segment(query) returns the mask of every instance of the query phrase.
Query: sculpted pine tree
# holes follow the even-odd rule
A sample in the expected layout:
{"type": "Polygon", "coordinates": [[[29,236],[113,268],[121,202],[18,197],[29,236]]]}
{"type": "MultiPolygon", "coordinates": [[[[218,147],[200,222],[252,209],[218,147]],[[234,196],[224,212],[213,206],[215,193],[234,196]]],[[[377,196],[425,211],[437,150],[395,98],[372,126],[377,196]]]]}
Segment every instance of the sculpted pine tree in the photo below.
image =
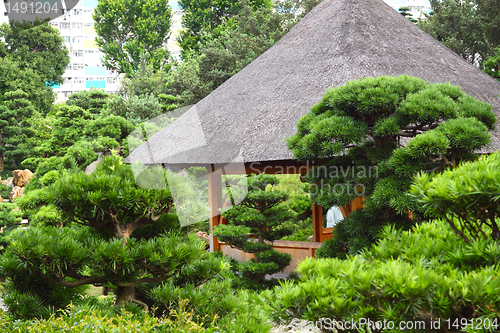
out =
{"type": "MultiPolygon", "coordinates": [[[[42,204],[55,206],[62,214],[62,227],[41,224],[15,230],[10,234],[11,240],[1,264],[4,275],[15,277],[23,273],[27,267],[35,277],[51,284],[73,288],[89,284],[114,286],[116,291],[116,305],[121,306],[130,301],[143,305],[136,295],[137,286],[146,283],[157,283],[182,274],[185,280],[201,281],[219,273],[224,267],[219,260],[205,260],[211,255],[205,251],[205,242],[194,235],[185,236],[180,233],[169,188],[152,190],[138,187],[131,166],[127,165],[118,156],[109,156],[104,158],[92,174],[63,172],[50,185],[26,196],[19,203],[22,209],[33,209],[42,204]]],[[[153,173],[144,180],[149,181],[156,175],[157,179],[166,180],[165,171],[160,167],[153,173]]]]}
{"type": "Polygon", "coordinates": [[[272,241],[279,237],[287,234],[288,230],[277,228],[281,223],[292,217],[291,211],[284,202],[288,199],[288,195],[281,191],[268,189],[273,187],[279,183],[278,179],[271,175],[262,174],[247,178],[248,188],[248,195],[240,204],[223,213],[223,217],[229,220],[229,225],[221,225],[214,229],[214,235],[220,240],[247,253],[255,253],[255,259],[240,265],[239,269],[244,276],[258,282],[263,280],[266,274],[273,274],[283,270],[291,261],[291,255],[280,253],[272,248],[272,241]],[[255,235],[257,239],[249,237],[255,235]]]}
{"type": "Polygon", "coordinates": [[[448,84],[430,84],[422,79],[406,76],[391,77],[386,76],[351,81],[326,93],[321,102],[311,108],[311,112],[300,119],[297,128],[297,134],[288,139],[288,147],[293,150],[295,157],[301,160],[324,161],[324,165],[310,170],[307,177],[308,181],[317,185],[317,191],[312,192],[313,200],[325,207],[344,206],[357,197],[364,196],[364,208],[350,214],[348,218],[336,225],[333,239],[327,241],[319,251],[319,255],[330,256],[344,256],[348,252],[357,252],[375,241],[383,225],[391,223],[403,228],[408,228],[418,220],[418,205],[407,194],[414,176],[419,172],[440,172],[448,168],[452,168],[460,161],[474,158],[474,153],[490,142],[489,130],[494,128],[496,117],[489,104],[478,101],[462,92],[459,87],[448,84]]]}

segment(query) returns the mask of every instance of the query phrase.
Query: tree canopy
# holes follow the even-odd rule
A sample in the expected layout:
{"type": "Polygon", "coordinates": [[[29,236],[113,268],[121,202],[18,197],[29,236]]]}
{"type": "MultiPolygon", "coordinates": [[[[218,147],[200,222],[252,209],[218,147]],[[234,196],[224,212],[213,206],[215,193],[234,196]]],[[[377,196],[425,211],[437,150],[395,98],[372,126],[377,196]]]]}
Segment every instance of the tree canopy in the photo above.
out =
{"type": "Polygon", "coordinates": [[[21,69],[29,69],[38,74],[44,82],[50,84],[62,82],[62,76],[70,60],[68,52],[58,31],[49,25],[46,20],[42,21],[36,20],[33,25],[25,22],[11,21],[10,24],[3,24],[0,30],[0,37],[3,37],[6,45],[6,50],[9,58],[16,62],[21,69]]]}
{"type": "MultiPolygon", "coordinates": [[[[190,52],[199,50],[199,43],[205,39],[205,35],[209,33],[214,33],[214,31],[227,23],[229,19],[238,14],[244,4],[238,0],[217,0],[213,1],[199,0],[180,0],[179,4],[183,10],[182,22],[184,30],[181,33],[178,41],[183,51],[183,55],[187,55],[190,52]]],[[[247,3],[253,10],[261,7],[270,7],[271,3],[265,0],[252,0],[247,3]]]]}
{"type": "Polygon", "coordinates": [[[427,20],[421,20],[418,25],[425,31],[449,48],[471,63],[477,65],[482,65],[486,58],[494,52],[494,49],[500,45],[500,37],[498,33],[500,30],[500,2],[493,0],[475,0],[471,1],[451,0],[429,0],[433,11],[426,15],[427,20]]]}
{"type": "Polygon", "coordinates": [[[165,45],[170,35],[171,17],[171,10],[168,0],[103,0],[98,3],[93,16],[95,23],[95,30],[98,36],[96,40],[97,45],[104,54],[104,64],[108,67],[114,69],[131,77],[139,68],[142,59],[146,59],[147,63],[152,65],[156,71],[161,69],[168,61],[168,51],[165,45]]]}

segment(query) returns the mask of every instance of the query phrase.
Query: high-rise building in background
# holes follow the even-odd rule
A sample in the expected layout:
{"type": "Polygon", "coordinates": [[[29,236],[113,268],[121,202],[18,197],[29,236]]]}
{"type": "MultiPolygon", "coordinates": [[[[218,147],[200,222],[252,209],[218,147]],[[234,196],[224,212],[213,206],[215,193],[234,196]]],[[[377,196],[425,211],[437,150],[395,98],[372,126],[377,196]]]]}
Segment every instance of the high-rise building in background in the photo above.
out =
{"type": "MultiPolygon", "coordinates": [[[[87,89],[95,88],[104,90],[109,93],[113,93],[117,91],[121,77],[116,71],[106,67],[102,62],[103,54],[97,47],[95,40],[96,34],[94,28],[94,22],[92,16],[98,1],[99,0],[80,0],[78,4],[62,16],[49,22],[51,26],[59,30],[60,34],[64,41],[69,53],[70,61],[63,75],[63,84],[53,86],[58,101],[64,101],[72,93],[87,89]]],[[[176,41],[178,35],[181,28],[181,22],[182,12],[177,2],[172,1],[170,4],[172,8],[172,18],[171,33],[167,46],[171,54],[176,57],[180,57],[180,48],[176,41]]],[[[0,9],[3,14],[0,20],[0,24],[9,21],[5,11],[4,2],[0,1],[1,5],[0,9]]]]}
{"type": "MultiPolygon", "coordinates": [[[[49,24],[59,30],[67,48],[71,59],[63,76],[63,83],[53,87],[59,101],[63,101],[72,93],[87,89],[96,88],[103,89],[109,93],[115,93],[119,87],[120,76],[115,71],[105,67],[101,60],[103,56],[95,44],[96,35],[92,15],[98,0],[80,0],[76,6],[59,18],[52,20],[49,24]]],[[[176,40],[182,27],[181,23],[182,11],[177,1],[170,1],[172,12],[171,36],[167,42],[167,46],[172,56],[179,57],[181,50],[176,40]]],[[[431,10],[429,0],[383,0],[397,11],[401,7],[409,7],[412,14],[417,18],[431,10]]],[[[4,1],[0,1],[0,13],[4,13],[0,17],[0,24],[9,20],[5,11],[4,1]]]]}

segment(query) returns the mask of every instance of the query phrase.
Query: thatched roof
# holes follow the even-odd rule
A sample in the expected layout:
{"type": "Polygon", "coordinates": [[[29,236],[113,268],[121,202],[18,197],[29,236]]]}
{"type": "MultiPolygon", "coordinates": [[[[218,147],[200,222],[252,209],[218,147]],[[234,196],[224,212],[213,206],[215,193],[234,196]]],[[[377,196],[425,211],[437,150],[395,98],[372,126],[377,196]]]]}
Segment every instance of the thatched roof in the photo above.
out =
{"type": "MultiPolygon", "coordinates": [[[[296,133],[296,124],[300,117],[309,112],[311,106],[320,101],[327,88],[341,85],[347,81],[369,76],[394,75],[405,74],[422,78],[432,83],[449,81],[477,99],[491,103],[496,114],[500,114],[500,83],[467,62],[425,33],[381,0],[325,0],[318,5],[275,45],[201,101],[192,109],[170,126],[159,132],[128,157],[129,162],[137,161],[172,164],[181,163],[194,164],[227,163],[227,155],[239,155],[246,162],[292,160],[293,156],[286,146],[284,139],[296,133]]],[[[496,150],[500,149],[500,133],[495,131],[492,148],[496,150]]]]}

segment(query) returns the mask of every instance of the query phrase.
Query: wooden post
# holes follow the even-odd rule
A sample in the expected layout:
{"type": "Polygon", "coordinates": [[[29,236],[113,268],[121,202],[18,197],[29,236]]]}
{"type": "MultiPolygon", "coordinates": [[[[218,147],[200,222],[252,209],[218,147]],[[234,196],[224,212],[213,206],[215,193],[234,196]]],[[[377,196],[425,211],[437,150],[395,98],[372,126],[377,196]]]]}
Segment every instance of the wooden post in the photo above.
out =
{"type": "Polygon", "coordinates": [[[212,164],[211,170],[208,170],[208,200],[210,211],[209,223],[210,239],[210,250],[211,252],[220,250],[219,246],[219,242],[216,237],[213,236],[213,228],[218,225],[219,225],[221,221],[221,217],[219,209],[222,207],[222,182],[221,178],[222,174],[222,170],[220,169],[215,170],[214,166],[212,164]]]}
{"type": "Polygon", "coordinates": [[[313,234],[313,242],[321,242],[322,231],[323,227],[322,220],[322,206],[320,205],[313,204],[312,211],[313,234]]]}

